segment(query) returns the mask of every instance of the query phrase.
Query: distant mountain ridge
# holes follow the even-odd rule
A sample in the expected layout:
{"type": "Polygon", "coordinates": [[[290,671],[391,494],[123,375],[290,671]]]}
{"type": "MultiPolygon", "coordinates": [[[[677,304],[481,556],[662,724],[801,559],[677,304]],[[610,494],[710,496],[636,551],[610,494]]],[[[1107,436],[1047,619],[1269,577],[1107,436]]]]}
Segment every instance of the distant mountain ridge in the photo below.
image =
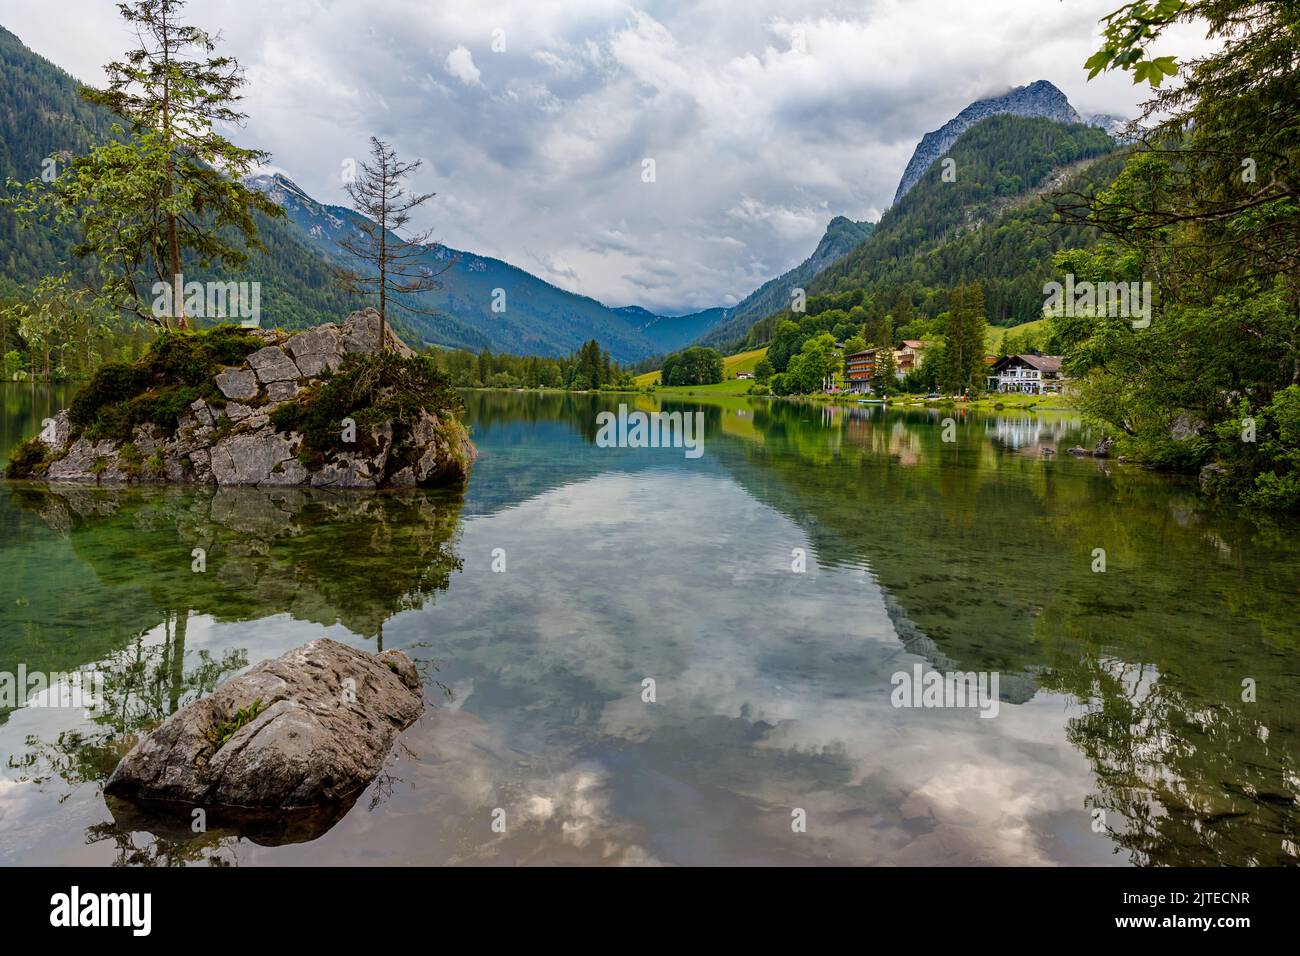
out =
{"type": "MultiPolygon", "coordinates": [[[[416,305],[440,313],[431,317],[392,310],[393,323],[414,343],[559,356],[568,354],[595,337],[619,362],[631,362],[682,348],[726,314],[721,308],[679,316],[660,316],[645,310],[620,310],[558,288],[510,264],[472,252],[432,247],[426,268],[433,273],[454,259],[443,291],[416,305]],[[505,289],[507,312],[491,312],[492,291],[505,289]]],[[[254,250],[237,278],[193,266],[185,271],[188,280],[237,279],[260,282],[263,324],[295,329],[337,320],[362,303],[332,282],[331,267],[344,261],[335,239],[357,226],[353,211],[318,202],[286,175],[251,176],[249,182],[273,196],[287,213],[287,221],[257,216],[258,233],[267,251],[254,250]]],[[[27,181],[41,174],[45,159],[63,154],[80,155],[109,138],[114,117],[107,111],[81,100],[78,80],[26,47],[16,35],[0,26],[0,195],[4,195],[6,178],[27,181]]],[[[74,238],[72,229],[21,228],[10,210],[0,207],[0,296],[20,298],[45,275],[64,270],[74,238]]]]}
{"type": "MultiPolygon", "coordinates": [[[[629,315],[607,307],[592,298],[568,292],[502,260],[440,245],[429,245],[411,268],[437,278],[441,288],[407,297],[413,307],[434,315],[407,314],[394,310],[427,344],[553,356],[569,354],[590,339],[595,338],[620,362],[634,361],[656,353],[658,346],[629,315]],[[494,311],[494,302],[501,302],[505,310],[494,311]]],[[[246,184],[264,192],[279,206],[308,243],[321,255],[338,264],[349,260],[338,241],[361,236],[360,215],[352,210],[319,202],[282,173],[251,176],[246,184]]]]}
{"type": "Polygon", "coordinates": [[[795,268],[765,283],[720,318],[699,340],[699,344],[721,346],[742,340],[754,322],[788,306],[794,288],[804,287],[819,273],[828,268],[850,253],[871,235],[875,224],[868,222],[856,222],[843,216],[836,216],[831,221],[813,253],[795,268]]]}
{"type": "MultiPolygon", "coordinates": [[[[415,306],[433,316],[396,314],[427,343],[460,348],[556,356],[569,354],[593,337],[619,362],[629,362],[678,350],[693,341],[725,316],[726,310],[717,308],[680,316],[662,316],[638,306],[610,308],[592,298],[563,290],[502,260],[440,245],[429,245],[419,270],[430,276],[437,274],[441,289],[413,296],[415,306]],[[493,311],[494,292],[503,290],[505,311],[493,311]]],[[[319,202],[283,173],[250,176],[245,183],[265,193],[285,211],[290,223],[321,255],[339,264],[347,260],[338,241],[360,235],[359,214],[349,209],[319,202]]]]}
{"type": "Polygon", "coordinates": [[[897,204],[912,188],[931,165],[944,155],[964,132],[982,120],[995,115],[1009,115],[1044,118],[1065,124],[1082,124],[1099,127],[1111,134],[1125,123],[1124,119],[1108,114],[1097,114],[1084,119],[1072,106],[1063,92],[1049,81],[1041,80],[1014,89],[1003,95],[981,99],[970,104],[937,130],[925,134],[916,148],[899,183],[893,202],[897,204]]]}
{"type": "Polygon", "coordinates": [[[628,316],[638,323],[638,328],[656,344],[660,355],[676,351],[696,341],[729,315],[731,310],[721,307],[717,307],[679,316],[658,315],[638,306],[628,306],[614,309],[614,311],[628,316]]]}

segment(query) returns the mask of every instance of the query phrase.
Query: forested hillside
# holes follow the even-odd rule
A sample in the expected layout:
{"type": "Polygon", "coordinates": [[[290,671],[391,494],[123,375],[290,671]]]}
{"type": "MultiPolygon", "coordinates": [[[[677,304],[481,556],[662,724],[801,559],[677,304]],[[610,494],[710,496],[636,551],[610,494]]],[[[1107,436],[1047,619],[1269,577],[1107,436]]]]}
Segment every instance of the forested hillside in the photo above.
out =
{"type": "MultiPolygon", "coordinates": [[[[14,34],[0,26],[0,197],[9,195],[8,180],[24,181],[41,176],[47,159],[57,163],[62,152],[74,154],[86,151],[93,143],[109,139],[112,123],[107,113],[84,102],[77,94],[77,81],[26,48],[14,34]]],[[[12,296],[18,285],[57,270],[72,243],[70,232],[42,229],[20,231],[12,211],[0,204],[0,297],[12,296]]]]}
{"type": "MultiPolygon", "coordinates": [[[[0,27],[0,181],[0,195],[10,195],[8,181],[26,182],[41,177],[44,169],[61,169],[65,159],[85,154],[93,145],[110,140],[115,119],[106,110],[83,101],[75,79],[24,46],[16,35],[0,27]]],[[[261,282],[262,323],[296,329],[338,318],[359,303],[337,289],[328,264],[304,245],[289,224],[257,215],[258,234],[267,251],[254,255],[237,280],[261,282]]],[[[10,209],[0,204],[0,301],[13,301],[44,277],[77,266],[70,262],[73,233],[46,223],[23,229],[10,209]]],[[[232,278],[207,274],[196,267],[186,279],[232,278]]]]}
{"type": "Polygon", "coordinates": [[[713,345],[729,351],[742,342],[754,322],[789,306],[793,289],[806,286],[818,273],[845,257],[869,237],[875,227],[875,223],[854,221],[838,215],[829,224],[814,253],[793,269],[765,283],[739,303],[699,339],[700,344],[713,345]]]}
{"type": "Polygon", "coordinates": [[[946,308],[948,290],[959,282],[979,280],[985,292],[990,324],[1013,325],[1041,317],[1044,283],[1052,277],[1051,257],[1055,251],[1088,243],[1087,230],[1051,222],[1051,209],[1038,195],[1063,186],[1086,190],[1113,180],[1123,162],[1112,139],[1102,130],[1082,125],[1066,125],[1045,119],[1004,115],[987,118],[961,135],[949,153],[951,181],[945,181],[945,163],[933,164],[911,191],[884,215],[870,239],[816,277],[809,286],[810,294],[839,293],[861,288],[868,299],[891,306],[902,293],[922,315],[935,316],[946,308]]]}

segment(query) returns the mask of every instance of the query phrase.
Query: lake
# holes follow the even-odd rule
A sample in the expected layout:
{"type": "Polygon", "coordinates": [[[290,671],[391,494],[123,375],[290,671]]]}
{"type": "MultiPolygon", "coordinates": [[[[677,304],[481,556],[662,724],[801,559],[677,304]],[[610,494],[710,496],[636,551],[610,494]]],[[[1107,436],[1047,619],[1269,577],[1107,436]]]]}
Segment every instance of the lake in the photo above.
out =
{"type": "MultiPolygon", "coordinates": [[[[0,485],[0,672],[96,670],[103,680],[102,707],[34,706],[0,709],[0,864],[442,864],[1293,865],[1300,861],[1300,540],[1295,525],[1248,520],[1199,497],[1193,483],[1064,453],[1099,438],[1068,416],[810,405],[756,398],[663,407],[704,416],[702,455],[689,458],[681,448],[606,448],[596,441],[600,410],[660,409],[651,397],[468,392],[466,418],[482,455],[464,492],[338,493],[283,490],[0,485]],[[363,648],[402,648],[420,664],[430,708],[401,738],[379,779],[339,818],[309,831],[268,836],[230,826],[192,833],[189,820],[143,819],[103,797],[101,785],[135,734],[257,661],[323,635],[363,648]],[[977,677],[985,697],[929,697],[930,675],[977,677]]],[[[65,388],[0,385],[0,454],[68,400],[65,388]]]]}

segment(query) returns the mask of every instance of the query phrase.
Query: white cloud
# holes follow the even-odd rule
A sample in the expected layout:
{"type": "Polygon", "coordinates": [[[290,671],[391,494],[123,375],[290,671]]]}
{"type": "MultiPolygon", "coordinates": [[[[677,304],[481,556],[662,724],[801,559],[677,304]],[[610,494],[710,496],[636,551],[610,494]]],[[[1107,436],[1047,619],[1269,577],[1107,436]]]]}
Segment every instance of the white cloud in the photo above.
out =
{"type": "Polygon", "coordinates": [[[472,54],[465,46],[458,46],[447,55],[444,66],[448,74],[458,79],[467,86],[475,86],[480,85],[481,71],[475,66],[472,54]]]}
{"type": "MultiPolygon", "coordinates": [[[[614,304],[684,310],[732,301],[808,256],[830,217],[872,218],[888,204],[916,142],[978,97],[1043,78],[1059,85],[1080,111],[1134,115],[1143,93],[1124,76],[1107,75],[1089,83],[1081,66],[1096,43],[1098,20],[1117,0],[865,0],[856,4],[819,0],[488,0],[472,5],[373,0],[365,5],[287,0],[249,17],[249,0],[192,0],[185,10],[190,21],[223,32],[223,49],[248,66],[247,126],[235,134],[241,142],[268,149],[303,187],[324,201],[342,201],[337,172],[341,159],[361,155],[369,134],[390,139],[403,157],[425,159],[419,188],[438,192],[425,221],[447,244],[535,268],[548,281],[614,304]],[[641,183],[641,161],[656,159],[657,182],[641,183]],[[503,52],[492,45],[496,30],[507,40],[503,52]],[[382,63],[361,54],[382,49],[382,63]]],[[[5,24],[41,54],[94,82],[98,65],[120,56],[133,40],[98,0],[66,0],[67,16],[55,19],[30,4],[6,12],[5,24]]],[[[1167,51],[1194,54],[1205,47],[1194,31],[1183,31],[1167,51]]]]}

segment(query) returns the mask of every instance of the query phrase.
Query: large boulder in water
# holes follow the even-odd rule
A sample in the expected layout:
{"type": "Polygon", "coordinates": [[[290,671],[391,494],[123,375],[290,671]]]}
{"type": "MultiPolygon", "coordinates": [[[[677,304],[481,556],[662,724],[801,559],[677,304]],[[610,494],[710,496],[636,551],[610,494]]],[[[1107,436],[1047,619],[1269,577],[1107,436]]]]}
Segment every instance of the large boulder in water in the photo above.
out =
{"type": "Polygon", "coordinates": [[[377,776],[397,735],[423,713],[422,686],[413,663],[398,650],[375,655],[323,638],[298,647],[219,686],[213,693],[182,708],[140,742],[121,760],[105,787],[105,794],[132,800],[157,801],[206,808],[288,809],[317,808],[351,800],[377,776]]]}

